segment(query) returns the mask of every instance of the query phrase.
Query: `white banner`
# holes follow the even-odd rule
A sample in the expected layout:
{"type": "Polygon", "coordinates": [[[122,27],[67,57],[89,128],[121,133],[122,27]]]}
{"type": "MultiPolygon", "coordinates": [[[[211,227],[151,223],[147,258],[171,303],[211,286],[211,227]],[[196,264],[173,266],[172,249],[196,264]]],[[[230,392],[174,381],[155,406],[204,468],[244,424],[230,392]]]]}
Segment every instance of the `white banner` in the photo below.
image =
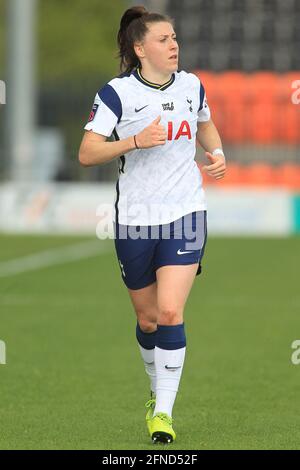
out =
{"type": "MultiPolygon", "coordinates": [[[[0,186],[0,232],[39,233],[95,234],[97,229],[98,237],[101,219],[111,220],[115,197],[115,185],[110,183],[47,183],[35,185],[6,183],[0,186]]],[[[292,205],[292,196],[288,191],[280,190],[239,188],[229,189],[208,188],[205,193],[208,204],[208,234],[227,235],[286,235],[292,233],[293,222],[292,205]]]]}
{"type": "Polygon", "coordinates": [[[291,200],[291,194],[284,190],[271,189],[247,188],[218,189],[212,188],[205,191],[208,204],[208,229],[209,233],[217,234],[244,235],[286,235],[292,232],[293,218],[291,200]]]}

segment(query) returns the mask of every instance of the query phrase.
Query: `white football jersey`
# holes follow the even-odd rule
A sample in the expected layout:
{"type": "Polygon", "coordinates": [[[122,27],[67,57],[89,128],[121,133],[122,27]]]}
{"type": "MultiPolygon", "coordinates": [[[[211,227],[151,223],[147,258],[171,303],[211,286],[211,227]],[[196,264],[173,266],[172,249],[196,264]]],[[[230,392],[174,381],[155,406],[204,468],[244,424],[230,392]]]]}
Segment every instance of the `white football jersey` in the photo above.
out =
{"type": "Polygon", "coordinates": [[[96,95],[90,118],[84,129],[109,137],[112,133],[116,139],[123,139],[137,134],[150,124],[156,117],[161,116],[160,124],[164,127],[167,133],[166,144],[146,149],[137,149],[129,152],[119,158],[119,176],[116,186],[114,221],[127,225],[154,225],[168,223],[194,211],[206,209],[206,205],[201,174],[195,161],[197,122],[208,121],[210,117],[210,111],[206,99],[204,88],[196,75],[182,71],[174,73],[169,81],[163,85],[158,85],[145,80],[138,69],[129,74],[123,74],[107,83],[96,95]]]}

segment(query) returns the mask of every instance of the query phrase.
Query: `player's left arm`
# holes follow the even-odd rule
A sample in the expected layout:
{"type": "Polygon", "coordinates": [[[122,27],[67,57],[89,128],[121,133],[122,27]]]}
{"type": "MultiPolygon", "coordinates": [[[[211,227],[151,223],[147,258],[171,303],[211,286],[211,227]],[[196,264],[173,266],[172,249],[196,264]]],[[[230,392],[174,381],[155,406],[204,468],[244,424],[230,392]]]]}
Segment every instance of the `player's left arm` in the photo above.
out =
{"type": "Polygon", "coordinates": [[[212,120],[210,118],[208,121],[198,122],[197,125],[197,132],[196,137],[197,141],[200,145],[206,152],[205,153],[210,163],[209,165],[205,165],[201,167],[201,170],[206,172],[210,176],[214,177],[215,179],[219,179],[224,177],[226,169],[226,163],[224,154],[222,148],[222,144],[220,136],[212,120]]]}

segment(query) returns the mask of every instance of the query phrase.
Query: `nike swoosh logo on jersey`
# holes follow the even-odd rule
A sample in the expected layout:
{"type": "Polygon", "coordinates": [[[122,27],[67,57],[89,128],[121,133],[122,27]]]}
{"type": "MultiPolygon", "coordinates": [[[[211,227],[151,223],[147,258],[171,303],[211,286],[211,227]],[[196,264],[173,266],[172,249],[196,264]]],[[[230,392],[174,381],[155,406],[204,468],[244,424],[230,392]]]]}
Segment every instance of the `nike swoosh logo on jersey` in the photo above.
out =
{"type": "Polygon", "coordinates": [[[175,370],[181,368],[181,366],[175,367],[170,367],[167,365],[165,365],[165,368],[168,370],[175,370]]]}
{"type": "Polygon", "coordinates": [[[135,108],[135,112],[138,113],[139,112],[148,106],[150,105],[145,105],[145,106],[139,109],[135,108]]]}
{"type": "Polygon", "coordinates": [[[193,253],[193,251],[181,251],[181,250],[180,248],[177,252],[178,255],[186,254],[190,253],[193,253]]]}

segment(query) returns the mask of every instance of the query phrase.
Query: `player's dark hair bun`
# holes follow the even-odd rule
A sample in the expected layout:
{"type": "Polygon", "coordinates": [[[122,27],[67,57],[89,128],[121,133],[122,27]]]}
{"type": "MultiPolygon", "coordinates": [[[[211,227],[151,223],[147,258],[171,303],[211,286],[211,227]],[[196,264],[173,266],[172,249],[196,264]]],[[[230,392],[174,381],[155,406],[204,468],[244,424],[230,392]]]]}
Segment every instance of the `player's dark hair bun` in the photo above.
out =
{"type": "Polygon", "coordinates": [[[142,41],[147,31],[147,24],[151,23],[167,21],[173,24],[173,20],[166,16],[155,13],[149,13],[144,6],[140,5],[127,9],[124,13],[121,19],[117,40],[119,51],[118,57],[120,58],[120,71],[130,72],[136,67],[140,66],[139,60],[135,53],[134,47],[134,43],[142,41]]]}
{"type": "Polygon", "coordinates": [[[127,9],[123,15],[121,19],[120,26],[120,31],[118,32],[124,32],[132,21],[141,17],[146,14],[148,14],[148,12],[144,6],[134,6],[134,7],[127,9]]]}

